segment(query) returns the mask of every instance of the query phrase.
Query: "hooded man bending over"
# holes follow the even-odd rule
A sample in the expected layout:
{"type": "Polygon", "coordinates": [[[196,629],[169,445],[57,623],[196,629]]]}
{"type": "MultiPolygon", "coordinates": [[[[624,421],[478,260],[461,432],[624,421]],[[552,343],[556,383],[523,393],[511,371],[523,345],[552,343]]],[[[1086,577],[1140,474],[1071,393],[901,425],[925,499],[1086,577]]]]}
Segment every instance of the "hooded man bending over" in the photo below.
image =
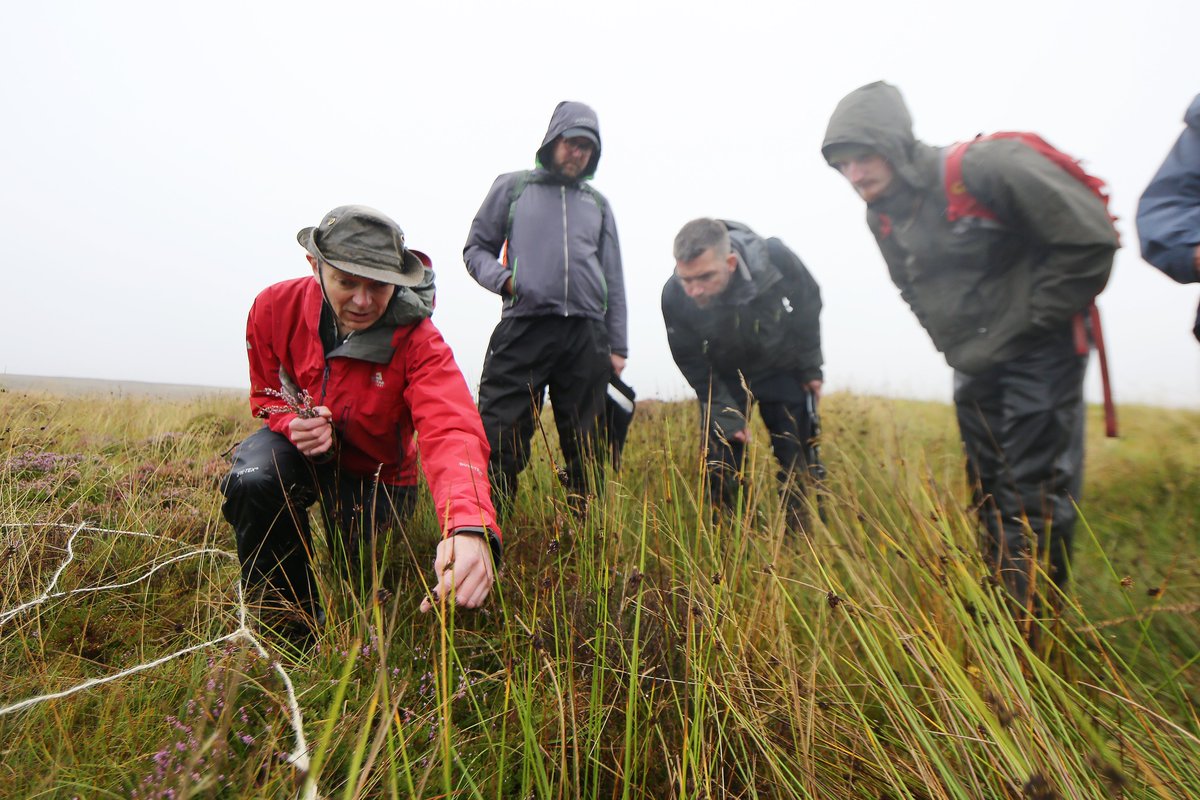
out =
{"type": "Polygon", "coordinates": [[[879,81],[853,91],[836,106],[821,150],[829,164],[840,171],[867,204],[867,223],[876,239],[893,281],[954,372],[954,399],[977,504],[989,537],[985,554],[1021,607],[1033,602],[1033,558],[1048,555],[1048,571],[1057,584],[1065,583],[1082,479],[1084,410],[1082,386],[1088,350],[1077,346],[1073,321],[1106,285],[1118,240],[1104,203],[1079,180],[1019,138],[982,139],[971,144],[961,156],[961,181],[950,188],[958,195],[967,194],[989,212],[975,216],[948,214],[947,151],[915,139],[910,114],[897,88],[879,81]]]}
{"type": "Polygon", "coordinates": [[[406,247],[402,229],[386,215],[364,206],[342,206],[329,212],[318,226],[302,229],[298,235],[313,274],[270,286],[257,297],[249,313],[247,336],[252,412],[266,424],[236,447],[231,471],[223,480],[224,514],[235,530],[244,585],[260,594],[269,608],[281,609],[287,633],[305,637],[323,617],[310,563],[311,538],[307,507],[319,501],[333,550],[344,549],[352,564],[375,533],[405,520],[415,503],[418,451],[444,535],[435,558],[435,596],[453,596],[460,607],[477,608],[490,592],[501,542],[485,472],[489,451],[477,411],[454,357],[431,320],[435,278],[427,257],[406,247]]]}

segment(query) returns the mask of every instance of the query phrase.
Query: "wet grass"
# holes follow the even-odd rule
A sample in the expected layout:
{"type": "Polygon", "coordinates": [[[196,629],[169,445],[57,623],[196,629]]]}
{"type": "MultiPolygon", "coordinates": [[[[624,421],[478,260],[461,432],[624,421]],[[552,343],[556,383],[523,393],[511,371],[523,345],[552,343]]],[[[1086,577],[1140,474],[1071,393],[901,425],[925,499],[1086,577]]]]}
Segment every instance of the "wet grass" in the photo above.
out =
{"type": "MultiPolygon", "coordinates": [[[[500,587],[485,612],[417,614],[436,543],[436,523],[428,499],[376,552],[377,576],[351,583],[332,567],[322,540],[316,545],[329,622],[311,652],[281,654],[297,692],[311,762],[303,772],[287,758],[296,745],[284,684],[272,665],[241,639],[227,641],[89,690],[0,716],[0,795],[16,797],[665,798],[1177,798],[1200,795],[1200,720],[1196,715],[1200,649],[1200,413],[1124,407],[1122,440],[1102,441],[1093,423],[1073,580],[1060,617],[1020,631],[977,554],[952,411],[941,405],[834,394],[825,402],[826,520],[800,541],[785,534],[762,430],[750,451],[755,487],[739,512],[714,521],[702,505],[693,404],[642,403],[620,475],[610,479],[585,522],[571,517],[556,479],[554,437],[538,441],[507,535],[500,587]]],[[[156,564],[196,550],[234,548],[215,490],[230,446],[254,427],[240,398],[210,397],[185,401],[79,398],[1,392],[0,420],[0,615],[41,595],[62,561],[71,531],[90,523],[72,542],[75,559],[57,581],[61,591],[128,582],[123,588],[58,597],[0,622],[0,707],[114,674],[237,629],[236,561],[218,553],[189,556],[136,581],[156,564]]]]}

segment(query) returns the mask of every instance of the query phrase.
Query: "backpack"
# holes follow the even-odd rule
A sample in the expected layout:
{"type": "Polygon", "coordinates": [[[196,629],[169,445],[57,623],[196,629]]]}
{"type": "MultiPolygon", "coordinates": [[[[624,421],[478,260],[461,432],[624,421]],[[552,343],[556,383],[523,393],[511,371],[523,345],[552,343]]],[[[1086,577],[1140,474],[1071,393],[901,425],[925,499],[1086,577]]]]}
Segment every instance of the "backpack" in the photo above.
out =
{"type": "MultiPolygon", "coordinates": [[[[1066,172],[1086,187],[1104,203],[1105,209],[1109,209],[1110,199],[1105,181],[1083,170],[1080,161],[1054,147],[1036,133],[1021,131],[1004,131],[986,135],[979,135],[973,140],[957,143],[946,148],[943,164],[944,187],[947,199],[946,220],[953,222],[965,217],[998,221],[998,216],[967,191],[962,172],[963,158],[970,145],[981,140],[1014,139],[1031,148],[1066,172]]],[[[1089,348],[1088,333],[1095,345],[1100,365],[1105,409],[1106,436],[1114,439],[1117,435],[1117,425],[1099,311],[1093,299],[1086,310],[1075,315],[1073,322],[1076,351],[1080,356],[1086,354],[1089,348]]],[[[1120,244],[1120,234],[1115,225],[1117,217],[1108,211],[1109,217],[1120,244]]]]}
{"type": "MultiPolygon", "coordinates": [[[[1083,169],[1080,161],[1054,147],[1036,133],[1021,131],[1002,131],[987,135],[979,135],[973,140],[957,143],[948,147],[944,158],[944,181],[947,199],[947,219],[952,222],[965,217],[972,217],[995,220],[997,216],[968,192],[962,174],[962,162],[969,145],[982,140],[1015,139],[1034,150],[1062,169],[1085,186],[1104,203],[1107,211],[1111,202],[1106,183],[1083,169]]],[[[1109,219],[1115,224],[1118,218],[1109,211],[1109,219]]]]}

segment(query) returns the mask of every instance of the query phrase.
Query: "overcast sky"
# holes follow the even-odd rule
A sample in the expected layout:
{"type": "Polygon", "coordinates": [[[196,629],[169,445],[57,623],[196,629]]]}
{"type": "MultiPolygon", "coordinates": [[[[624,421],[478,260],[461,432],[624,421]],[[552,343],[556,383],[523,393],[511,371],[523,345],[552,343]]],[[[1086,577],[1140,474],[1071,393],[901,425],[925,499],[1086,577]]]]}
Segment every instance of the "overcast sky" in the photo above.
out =
{"type": "MultiPolygon", "coordinates": [[[[939,145],[1001,128],[1035,130],[1109,181],[1125,244],[1102,302],[1117,401],[1200,407],[1200,348],[1190,334],[1200,287],[1177,285],[1139,259],[1133,219],[1137,199],[1182,128],[1182,114],[1200,88],[1195,39],[1200,23],[1198,2],[815,3],[801,2],[321,2],[45,2],[8,3],[0,36],[0,206],[5,334],[0,341],[0,372],[245,387],[244,323],[249,304],[263,287],[309,270],[294,234],[337,205],[363,202],[400,221],[411,245],[432,255],[438,277],[437,322],[474,389],[500,302],[468,278],[460,254],[473,215],[497,173],[530,167],[555,103],[580,99],[598,110],[604,150],[594,185],[608,197],[620,232],[630,310],[630,356],[626,377],[642,396],[683,397],[687,387],[669,355],[659,307],[660,287],[672,270],[671,242],[680,225],[697,216],[725,216],[782,239],[804,259],[821,286],[828,389],[950,399],[950,371],[898,296],[864,222],[862,202],[818,153],[828,116],[842,95],[867,82],[883,78],[901,87],[911,109],[918,138],[939,145]]],[[[1093,363],[1088,395],[1099,397],[1093,363]]]]}

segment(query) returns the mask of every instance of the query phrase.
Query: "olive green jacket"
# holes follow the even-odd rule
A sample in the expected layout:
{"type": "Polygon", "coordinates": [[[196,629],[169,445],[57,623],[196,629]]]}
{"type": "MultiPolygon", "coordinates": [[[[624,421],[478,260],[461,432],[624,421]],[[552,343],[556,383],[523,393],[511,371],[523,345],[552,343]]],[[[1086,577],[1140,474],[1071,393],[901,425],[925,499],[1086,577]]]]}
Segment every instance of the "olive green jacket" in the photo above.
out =
{"type": "Polygon", "coordinates": [[[1058,166],[1017,139],[982,140],[969,146],[962,160],[964,188],[999,219],[968,218],[947,221],[942,150],[920,142],[912,135],[911,120],[897,89],[881,82],[861,87],[842,100],[830,120],[822,150],[827,154],[837,144],[866,145],[886,158],[896,178],[883,197],[868,205],[867,220],[899,292],[953,368],[975,374],[1023,353],[1088,305],[1107,283],[1118,242],[1105,205],[1089,189],[1058,166]]]}

